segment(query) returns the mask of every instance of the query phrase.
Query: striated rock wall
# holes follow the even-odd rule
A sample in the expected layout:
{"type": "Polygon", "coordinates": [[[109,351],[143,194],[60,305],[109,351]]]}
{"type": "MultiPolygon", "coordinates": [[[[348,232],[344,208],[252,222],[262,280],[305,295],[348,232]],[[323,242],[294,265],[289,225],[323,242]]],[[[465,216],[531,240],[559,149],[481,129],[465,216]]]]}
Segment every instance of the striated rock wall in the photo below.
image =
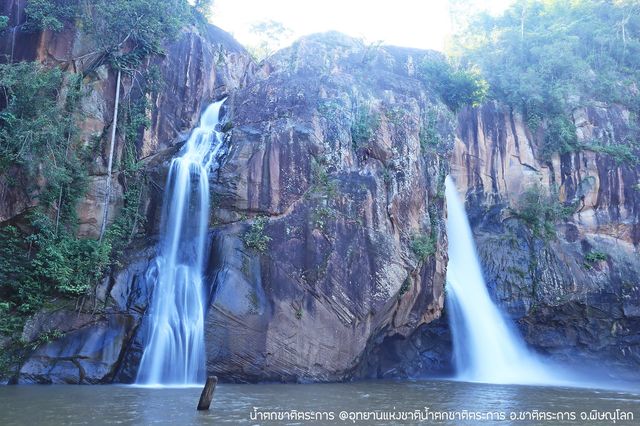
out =
{"type": "MultiPolygon", "coordinates": [[[[152,285],[144,276],[150,259],[155,255],[155,243],[166,172],[166,161],[173,156],[199,118],[202,109],[221,95],[244,85],[254,66],[252,59],[238,43],[218,28],[211,26],[207,28],[186,28],[175,41],[167,45],[165,55],[152,58],[142,67],[157,66],[164,89],[148,99],[152,107],[149,119],[152,125],[137,139],[137,154],[143,165],[147,184],[143,191],[142,209],[148,220],[144,238],[139,238],[128,251],[123,267],[106,278],[93,295],[88,295],[70,309],[65,308],[52,314],[44,312],[35,316],[26,326],[31,332],[23,336],[26,342],[34,341],[41,334],[55,330],[64,334],[63,338],[38,348],[21,370],[19,381],[47,383],[95,383],[116,380],[122,368],[124,358],[135,339],[140,320],[146,309],[152,285]]],[[[87,192],[78,205],[79,226],[78,236],[97,239],[102,218],[109,142],[115,97],[116,75],[105,66],[96,66],[92,41],[71,25],[58,33],[22,33],[19,26],[23,19],[24,2],[15,1],[6,5],[11,11],[11,28],[0,37],[1,54],[7,54],[15,60],[37,60],[49,66],[56,66],[66,71],[84,75],[77,120],[84,143],[97,139],[101,142],[90,168],[87,192]]],[[[18,185],[0,176],[0,222],[19,221],[22,214],[36,203],[37,189],[25,191],[33,185],[18,185]]],[[[109,206],[109,220],[113,221],[122,205],[124,177],[116,167],[109,206]]],[[[123,76],[122,99],[126,100],[135,82],[131,76],[123,76]]],[[[115,165],[122,156],[123,144],[122,135],[117,135],[115,165]]]]}
{"type": "MultiPolygon", "coordinates": [[[[253,62],[242,46],[226,33],[214,26],[203,28],[185,28],[176,40],[166,46],[164,55],[148,59],[140,71],[157,66],[162,88],[148,99],[151,108],[149,128],[138,138],[137,156],[148,163],[150,169],[175,153],[178,144],[182,141],[199,118],[201,110],[213,100],[245,83],[252,72],[253,62]]],[[[116,90],[116,74],[106,65],[99,65],[101,56],[90,37],[69,23],[59,32],[48,31],[33,33],[23,32],[25,0],[10,0],[0,12],[10,17],[9,28],[0,35],[0,57],[15,61],[35,61],[83,76],[83,90],[80,97],[77,119],[82,145],[88,145],[97,138],[100,143],[90,170],[87,196],[79,203],[80,235],[94,238],[98,235],[102,216],[110,138],[116,90]]],[[[38,185],[13,185],[2,176],[0,180],[0,223],[21,215],[37,201],[38,185]]],[[[122,157],[123,135],[117,134],[114,163],[116,167],[109,210],[109,218],[113,219],[121,206],[123,189],[117,165],[122,157]]],[[[139,83],[137,75],[128,76],[124,74],[121,91],[123,102],[130,100],[133,87],[139,83]]]]}
{"type": "Polygon", "coordinates": [[[386,47],[374,50],[338,33],[306,37],[268,60],[264,67],[265,76],[232,95],[228,102],[231,151],[217,182],[218,205],[213,218],[222,225],[215,229],[210,271],[214,287],[212,304],[206,322],[208,370],[229,381],[273,380],[340,380],[353,376],[354,367],[365,360],[365,349],[378,344],[388,334],[408,335],[421,324],[438,318],[443,305],[446,244],[443,227],[443,200],[437,193],[446,173],[447,159],[422,150],[419,137],[427,112],[435,111],[442,140],[454,141],[451,115],[414,76],[411,64],[421,60],[426,52],[386,47]],[[247,246],[242,239],[252,221],[242,217],[266,216],[265,234],[271,239],[264,254],[247,246]],[[437,251],[424,262],[418,262],[410,247],[412,236],[434,235],[437,251]],[[370,140],[356,141],[353,129],[363,111],[375,118],[370,140]]]}
{"type": "MultiPolygon", "coordinates": [[[[208,32],[189,30],[167,48],[166,56],[153,59],[165,81],[163,90],[153,100],[152,126],[140,137],[138,148],[149,182],[142,199],[148,223],[145,238],[135,240],[121,267],[109,274],[93,295],[78,302],[76,309],[36,315],[25,328],[26,340],[57,329],[65,336],[40,347],[22,367],[18,381],[26,383],[76,383],[131,382],[136,376],[145,331],[139,326],[149,304],[155,279],[147,273],[154,251],[167,164],[208,102],[228,95],[224,109],[227,152],[224,164],[212,181],[211,249],[206,273],[212,299],[206,321],[208,370],[229,381],[283,380],[287,381],[338,380],[364,375],[364,366],[378,365],[371,353],[390,336],[407,336],[420,326],[441,316],[446,256],[441,185],[448,170],[447,152],[453,145],[454,117],[415,75],[414,65],[431,53],[411,49],[371,47],[336,33],[305,38],[257,68],[243,49],[224,33],[212,27],[208,32]],[[262,252],[248,244],[246,235],[254,223],[263,221],[267,248],[262,252]],[[414,237],[433,240],[433,254],[420,261],[410,247],[414,237]],[[419,136],[428,124],[438,136],[439,147],[427,147],[419,136]]],[[[39,60],[79,72],[88,69],[81,105],[82,128],[87,137],[108,135],[113,105],[114,77],[107,69],[84,62],[91,45],[70,27],[58,34],[35,35],[39,60]],[[69,46],[54,55],[49,53],[61,45],[69,46]]],[[[91,172],[94,183],[80,205],[80,235],[95,238],[101,215],[105,150],[101,151],[91,172]]],[[[111,208],[115,211],[122,202],[121,190],[115,189],[111,208]]]]}
{"type": "MultiPolygon", "coordinates": [[[[458,114],[458,135],[452,159],[452,173],[462,196],[466,197],[466,204],[488,285],[498,302],[517,320],[527,341],[540,351],[571,363],[587,360],[613,367],[620,366],[637,368],[640,361],[640,294],[638,286],[640,274],[640,259],[638,255],[640,200],[638,164],[619,161],[607,154],[586,150],[553,157],[549,162],[541,161],[537,152],[542,134],[533,134],[519,116],[494,102],[475,109],[467,109],[458,114]],[[557,237],[546,242],[534,236],[512,213],[525,189],[536,184],[549,191],[556,188],[560,201],[575,205],[576,211],[567,221],[556,225],[557,237]],[[586,256],[591,252],[605,253],[607,259],[591,261],[586,256]]],[[[604,145],[629,144],[638,123],[634,116],[619,106],[596,104],[573,111],[573,119],[579,144],[596,143],[604,145]]]]}
{"type": "MultiPolygon", "coordinates": [[[[518,115],[494,101],[477,108],[467,108],[458,113],[456,139],[451,160],[451,173],[466,204],[483,270],[491,294],[503,310],[515,320],[528,344],[541,353],[580,369],[587,365],[610,374],[627,377],[638,368],[640,361],[640,259],[638,255],[639,169],[637,164],[619,161],[606,154],[587,150],[553,157],[550,162],[541,161],[538,152],[544,134],[532,132],[518,115]],[[535,236],[514,214],[524,190],[537,185],[544,191],[557,193],[560,201],[575,206],[575,213],[566,221],[555,225],[557,237],[547,241],[535,236]],[[586,256],[594,251],[606,255],[604,260],[590,261],[586,256]]],[[[360,366],[362,375],[369,377],[412,377],[453,372],[451,339],[446,311],[438,321],[423,325],[408,337],[400,335],[392,336],[368,354],[369,362],[360,366]]],[[[619,106],[596,104],[574,111],[573,117],[579,144],[629,144],[638,125],[637,118],[619,106]]]]}
{"type": "MultiPolygon", "coordinates": [[[[497,302],[517,321],[526,340],[539,351],[568,362],[605,360],[608,367],[636,367],[640,361],[639,214],[638,166],[588,149],[540,161],[541,132],[532,133],[518,115],[494,102],[460,111],[455,119],[426,84],[415,77],[415,66],[426,56],[439,61],[437,54],[411,49],[369,46],[335,33],[306,37],[258,66],[230,36],[216,28],[184,30],[178,40],[166,46],[166,54],[144,65],[159,67],[164,89],[152,97],[151,127],[139,136],[137,149],[148,179],[142,202],[148,226],[128,250],[122,266],[113,270],[96,290],[71,309],[39,313],[26,325],[22,339],[31,343],[44,333],[59,330],[65,335],[38,348],[20,370],[19,382],[76,383],[130,382],[135,378],[145,332],[139,327],[153,291],[154,277],[146,273],[153,258],[168,161],[177,151],[207,103],[228,96],[223,111],[227,153],[219,172],[211,176],[212,200],[209,261],[205,272],[211,296],[206,322],[207,370],[228,381],[324,381],[366,377],[397,377],[451,371],[451,346],[446,317],[442,315],[447,257],[442,182],[449,168],[466,203],[488,285],[497,302]],[[513,213],[523,192],[535,184],[577,207],[571,219],[556,225],[557,239],[540,240],[513,213]],[[417,236],[432,238],[435,250],[422,261],[410,247],[417,236]],[[250,245],[248,231],[261,234],[266,250],[250,245]],[[605,260],[588,261],[587,254],[606,253],[605,260]],[[427,126],[438,143],[422,140],[427,126]]],[[[25,34],[18,30],[24,1],[7,1],[2,12],[10,16],[12,28],[0,36],[0,50],[15,60],[36,60],[85,76],[78,119],[85,142],[97,138],[102,142],[91,166],[89,190],[78,206],[81,236],[96,238],[102,214],[108,141],[115,93],[115,75],[92,59],[92,43],[71,26],[59,33],[25,34]]],[[[573,112],[579,143],[620,144],[632,139],[638,119],[621,107],[596,104],[573,112]]],[[[0,222],[17,219],[35,203],[36,188],[27,192],[0,175],[0,222]]],[[[122,204],[124,177],[117,175],[109,210],[112,219],[122,204]]],[[[125,93],[136,83],[127,76],[123,89],[125,93]]],[[[119,159],[123,143],[119,138],[116,151],[119,159]]]]}

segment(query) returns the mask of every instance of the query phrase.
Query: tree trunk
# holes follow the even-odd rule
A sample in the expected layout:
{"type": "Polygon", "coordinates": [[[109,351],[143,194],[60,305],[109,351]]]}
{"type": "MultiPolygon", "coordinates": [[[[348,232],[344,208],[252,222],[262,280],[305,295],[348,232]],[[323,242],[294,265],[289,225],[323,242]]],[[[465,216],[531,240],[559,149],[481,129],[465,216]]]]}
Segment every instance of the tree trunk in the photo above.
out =
{"type": "Polygon", "coordinates": [[[106,187],[105,190],[104,208],[99,241],[102,241],[106,229],[108,218],[108,212],[111,189],[113,158],[114,154],[116,133],[117,128],[121,78],[121,71],[119,68],[117,76],[116,93],[114,109],[114,117],[112,127],[110,148],[108,162],[106,187]]]}
{"type": "Polygon", "coordinates": [[[218,379],[216,376],[209,376],[206,381],[206,383],[201,394],[199,402],[197,408],[197,410],[201,411],[205,410],[209,410],[212,400],[215,389],[218,379]]]}

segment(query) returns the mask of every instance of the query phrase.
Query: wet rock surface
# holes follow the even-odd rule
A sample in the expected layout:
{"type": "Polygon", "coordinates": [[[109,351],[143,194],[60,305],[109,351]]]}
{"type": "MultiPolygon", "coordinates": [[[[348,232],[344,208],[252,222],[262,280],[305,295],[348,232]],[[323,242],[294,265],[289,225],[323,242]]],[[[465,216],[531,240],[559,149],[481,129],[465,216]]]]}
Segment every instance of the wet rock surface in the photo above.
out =
{"type": "MultiPolygon", "coordinates": [[[[328,381],[361,378],[417,377],[451,372],[451,339],[443,309],[447,257],[441,184],[450,168],[467,206],[487,283],[494,298],[516,321],[527,342],[538,351],[569,363],[605,361],[612,367],[636,367],[640,361],[640,275],[638,166],[619,162],[605,154],[587,150],[539,160],[540,133],[532,133],[517,115],[494,103],[460,111],[456,119],[414,72],[423,58],[442,59],[435,53],[403,48],[370,46],[335,33],[306,37],[258,66],[228,34],[212,26],[207,30],[186,29],[166,50],[166,55],[152,59],[166,82],[163,90],[152,97],[151,127],[139,137],[137,148],[149,181],[142,193],[146,228],[125,254],[125,261],[79,306],[41,312],[25,327],[23,340],[34,343],[41,335],[55,331],[64,334],[40,345],[22,367],[18,379],[22,383],[83,383],[130,382],[135,380],[145,338],[143,323],[155,281],[148,271],[154,255],[168,162],[176,153],[207,104],[227,95],[223,115],[227,148],[221,169],[211,177],[212,201],[209,260],[205,273],[211,298],[206,321],[207,371],[227,381],[328,381]],[[556,227],[558,237],[547,241],[538,238],[510,213],[523,191],[535,184],[558,190],[561,201],[576,204],[576,214],[556,227]],[[413,239],[420,236],[432,238],[434,252],[421,261],[411,248],[413,239]],[[422,138],[426,126],[439,139],[436,147],[422,138]],[[603,260],[589,261],[584,257],[595,250],[606,254],[603,260]]],[[[83,138],[101,138],[102,148],[90,171],[90,190],[81,202],[79,234],[94,239],[99,231],[106,166],[106,143],[114,104],[115,74],[99,66],[85,75],[85,90],[80,99],[83,138]]],[[[0,38],[0,51],[16,59],[36,60],[78,73],[92,65],[81,58],[92,46],[70,27],[59,33],[25,34],[8,29],[0,38]]],[[[596,105],[573,111],[579,142],[621,143],[635,125],[629,113],[619,107],[596,105]]],[[[34,204],[35,194],[0,177],[0,221],[15,220],[34,204]]],[[[12,0],[3,6],[13,29],[22,20],[24,1],[12,0]]],[[[109,209],[113,218],[122,205],[122,176],[117,176],[109,209]]],[[[121,139],[115,153],[121,158],[121,139]]],[[[124,91],[133,83],[125,79],[124,91]]]]}
{"type": "Polygon", "coordinates": [[[448,112],[410,72],[409,64],[420,60],[428,53],[409,49],[383,48],[373,52],[356,40],[334,33],[307,37],[272,57],[264,66],[265,76],[232,95],[228,102],[231,150],[217,180],[218,208],[213,212],[219,224],[213,243],[211,267],[214,291],[206,325],[208,370],[229,381],[273,380],[278,381],[342,380],[353,376],[367,349],[390,335],[408,336],[418,326],[439,317],[442,307],[446,253],[442,199],[436,196],[447,163],[434,154],[421,151],[419,134],[427,111],[440,111],[441,138],[453,140],[448,112]],[[437,251],[424,262],[419,262],[409,247],[413,236],[434,234],[437,251]],[[247,244],[246,236],[258,217],[265,217],[264,234],[269,240],[263,253],[247,244]],[[372,117],[370,137],[357,141],[353,131],[363,113],[372,117]]]}
{"type": "MultiPolygon", "coordinates": [[[[157,61],[167,88],[153,100],[152,125],[137,145],[151,183],[143,192],[147,239],[136,241],[126,254],[123,266],[109,275],[88,302],[99,307],[89,315],[85,306],[64,315],[88,316],[85,323],[58,330],[65,335],[41,346],[21,369],[20,382],[49,382],[88,383],[135,380],[145,335],[143,318],[153,291],[154,277],[147,272],[154,255],[167,164],[208,101],[229,95],[224,111],[228,149],[220,171],[211,177],[213,202],[210,259],[205,274],[210,287],[211,304],[206,321],[208,371],[228,381],[297,381],[338,380],[358,376],[357,367],[372,349],[388,336],[408,336],[421,325],[439,317],[442,308],[446,253],[443,200],[437,193],[447,171],[446,155],[421,147],[420,134],[429,115],[446,150],[453,142],[453,116],[415,75],[414,65],[426,55],[441,59],[437,54],[410,49],[374,48],[335,33],[306,38],[257,67],[229,36],[214,28],[207,33],[186,31],[157,61]],[[434,253],[420,261],[409,247],[415,236],[432,236],[434,253]],[[259,250],[248,241],[247,234],[258,221],[264,221],[265,250],[259,250]]],[[[100,68],[91,74],[90,86],[82,100],[83,111],[93,119],[83,122],[86,135],[104,135],[109,126],[114,76],[100,68]]],[[[103,158],[96,159],[95,188],[83,202],[80,231],[88,237],[96,236],[103,158]]],[[[122,201],[115,190],[113,212],[122,201]]],[[[83,51],[76,38],[74,51],[83,51]]],[[[52,38],[65,37],[65,31],[52,38]]]]}
{"type": "MultiPolygon", "coordinates": [[[[586,150],[554,157],[548,162],[540,161],[537,154],[541,135],[532,133],[518,116],[494,103],[478,109],[467,109],[459,114],[458,136],[452,162],[452,173],[466,204],[487,283],[495,300],[516,321],[527,342],[536,350],[571,365],[589,362],[614,370],[620,367],[637,369],[640,359],[637,282],[640,275],[640,257],[638,253],[638,222],[640,194],[635,188],[639,171],[635,164],[617,161],[606,154],[586,150]],[[524,190],[533,185],[539,185],[548,192],[556,188],[560,201],[576,206],[574,213],[566,222],[556,224],[556,237],[545,240],[537,237],[511,213],[524,190]],[[589,259],[588,254],[599,253],[598,260],[589,259]]],[[[573,117],[579,142],[584,144],[597,140],[605,144],[623,144],[636,124],[626,111],[617,106],[600,105],[576,110],[573,117]]]]}

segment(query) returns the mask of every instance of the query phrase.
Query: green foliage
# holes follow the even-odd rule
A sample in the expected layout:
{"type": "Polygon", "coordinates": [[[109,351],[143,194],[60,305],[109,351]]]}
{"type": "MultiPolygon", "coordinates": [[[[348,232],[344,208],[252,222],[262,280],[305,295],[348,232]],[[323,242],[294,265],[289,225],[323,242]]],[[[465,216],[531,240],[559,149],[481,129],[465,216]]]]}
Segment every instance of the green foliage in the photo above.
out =
{"type": "MultiPolygon", "coordinates": [[[[63,73],[58,69],[48,70],[34,62],[22,62],[11,64],[0,64],[0,97],[6,106],[0,112],[0,172],[5,171],[11,165],[18,164],[27,168],[32,176],[36,173],[37,160],[46,158],[54,165],[65,163],[65,156],[67,144],[67,135],[72,124],[66,112],[59,104],[58,94],[63,82],[63,73]]],[[[57,168],[45,178],[50,179],[56,174],[57,168]]]]}
{"type": "Polygon", "coordinates": [[[259,217],[254,220],[247,232],[245,232],[243,239],[246,246],[250,248],[254,249],[262,253],[266,251],[268,247],[268,243],[271,241],[271,237],[265,234],[264,230],[268,220],[266,217],[259,217]]]}
{"type": "Polygon", "coordinates": [[[335,211],[329,207],[325,206],[320,206],[313,209],[311,218],[314,226],[315,227],[322,230],[325,230],[327,223],[330,219],[334,219],[336,215],[335,211]]]}
{"type": "Polygon", "coordinates": [[[7,300],[22,314],[30,314],[41,308],[45,301],[56,296],[76,297],[85,294],[102,276],[109,261],[110,246],[90,239],[80,239],[66,232],[54,233],[54,224],[44,217],[32,219],[38,226],[34,233],[26,233],[11,225],[0,229],[0,253],[4,256],[0,261],[0,290],[7,300]]]}
{"type": "Polygon", "coordinates": [[[6,16],[4,16],[0,15],[0,32],[4,31],[7,27],[8,26],[9,18],[6,16]]]}
{"type": "Polygon", "coordinates": [[[101,50],[108,54],[114,67],[124,69],[132,69],[138,66],[144,58],[152,54],[162,53],[162,41],[175,37],[183,25],[187,23],[191,15],[188,3],[184,0],[95,0],[90,7],[91,13],[84,18],[88,21],[87,29],[89,33],[93,35],[101,50]]]}
{"type": "Polygon", "coordinates": [[[597,250],[590,250],[584,257],[586,263],[590,265],[592,265],[597,262],[607,260],[608,257],[607,254],[601,251],[597,250]]]}
{"type": "Polygon", "coordinates": [[[574,206],[567,206],[559,202],[555,193],[548,194],[537,184],[526,189],[518,201],[516,208],[511,209],[513,216],[524,222],[527,227],[531,230],[534,236],[548,240],[556,237],[556,233],[555,226],[559,221],[566,220],[572,215],[575,210],[574,206]]]}
{"type": "Polygon", "coordinates": [[[575,131],[569,119],[572,110],[593,100],[621,104],[636,112],[640,106],[636,88],[640,82],[640,3],[634,0],[621,0],[611,1],[517,0],[502,16],[478,15],[469,19],[466,28],[457,37],[457,49],[463,62],[477,64],[489,81],[491,97],[502,101],[521,112],[533,130],[542,125],[545,130],[543,156],[547,159],[554,153],[563,153],[578,149],[575,139],[575,131]]]}
{"type": "Polygon", "coordinates": [[[64,22],[72,19],[76,16],[77,8],[77,1],[71,0],[28,0],[25,10],[27,18],[24,28],[27,31],[49,30],[56,31],[62,30],[64,26],[64,22]]]}
{"type": "Polygon", "coordinates": [[[572,121],[561,115],[552,117],[548,120],[545,133],[544,144],[542,148],[541,155],[543,159],[549,160],[553,153],[563,154],[577,150],[578,145],[575,127],[572,121]]]}
{"type": "Polygon", "coordinates": [[[444,61],[426,59],[420,64],[419,71],[419,78],[435,90],[449,108],[455,112],[466,105],[478,106],[484,100],[488,92],[488,85],[477,69],[473,68],[467,69],[455,69],[448,63],[444,61]]]}
{"type": "Polygon", "coordinates": [[[606,154],[614,158],[617,164],[628,163],[634,165],[638,165],[640,161],[632,145],[620,144],[607,145],[598,143],[583,144],[581,148],[606,154]]]}
{"type": "Polygon", "coordinates": [[[433,255],[435,254],[436,250],[436,246],[435,239],[431,236],[420,234],[422,235],[416,235],[412,237],[410,246],[412,250],[420,262],[424,262],[433,255]]]}
{"type": "Polygon", "coordinates": [[[146,56],[162,52],[162,42],[175,37],[183,26],[192,20],[194,11],[201,13],[206,12],[211,1],[203,0],[197,1],[194,10],[186,0],[29,0],[26,7],[27,21],[24,28],[33,31],[47,29],[59,32],[64,26],[64,22],[74,19],[80,19],[79,27],[92,36],[98,47],[99,52],[105,55],[105,59],[111,62],[114,67],[126,70],[132,70],[138,66],[146,56]]]}
{"type": "MultiPolygon", "coordinates": [[[[9,173],[24,173],[29,182],[44,181],[44,185],[38,184],[40,191],[38,201],[44,210],[51,205],[58,210],[58,223],[69,225],[75,218],[74,201],[85,191],[86,169],[82,166],[86,152],[81,148],[75,146],[76,130],[72,113],[75,108],[79,94],[81,81],[73,75],[64,73],[57,69],[47,69],[36,63],[23,62],[19,63],[0,65],[0,104],[6,105],[0,112],[0,173],[8,173],[11,166],[13,170],[9,173]]],[[[27,191],[35,188],[26,187],[27,191]]]]}
{"type": "Polygon", "coordinates": [[[354,150],[367,143],[372,139],[380,124],[380,119],[378,115],[372,112],[368,106],[357,108],[354,114],[354,119],[351,128],[352,143],[354,150]]]}

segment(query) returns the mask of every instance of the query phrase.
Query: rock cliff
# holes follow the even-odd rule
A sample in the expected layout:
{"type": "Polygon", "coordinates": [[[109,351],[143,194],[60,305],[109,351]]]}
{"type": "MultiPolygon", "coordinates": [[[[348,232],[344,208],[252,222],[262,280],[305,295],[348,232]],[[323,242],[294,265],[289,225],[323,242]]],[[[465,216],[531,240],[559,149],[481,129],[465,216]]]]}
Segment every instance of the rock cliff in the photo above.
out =
{"type": "MultiPolygon", "coordinates": [[[[22,368],[19,378],[20,382],[42,382],[94,383],[112,381],[119,373],[124,355],[146,309],[150,290],[140,278],[153,254],[161,203],[167,160],[173,156],[199,118],[200,112],[210,101],[243,85],[252,72],[253,62],[246,52],[232,37],[214,26],[185,28],[176,41],[166,45],[164,55],[150,58],[142,66],[142,70],[155,66],[159,73],[164,88],[147,99],[151,105],[148,129],[138,137],[136,145],[137,157],[143,164],[147,185],[143,190],[142,213],[148,218],[147,227],[128,249],[126,265],[113,271],[92,294],[77,302],[75,309],[59,308],[54,312],[43,311],[27,322],[22,340],[27,343],[36,341],[40,335],[53,331],[65,334],[61,339],[39,347],[22,368]]],[[[1,13],[10,17],[9,28],[0,35],[0,52],[12,61],[33,60],[83,77],[83,88],[80,96],[77,122],[82,141],[100,140],[100,147],[88,173],[88,189],[76,208],[79,219],[78,236],[97,239],[103,214],[108,148],[115,98],[116,76],[106,65],[96,64],[93,41],[85,34],[68,23],[61,32],[24,33],[21,29],[26,1],[16,0],[4,3],[1,13]]],[[[20,221],[21,216],[37,203],[38,186],[14,185],[8,174],[0,176],[0,222],[20,221]]],[[[109,223],[115,219],[123,203],[124,174],[116,168],[109,206],[109,223]]],[[[118,164],[123,154],[123,136],[119,133],[117,137],[114,163],[118,164]]],[[[135,76],[123,78],[122,93],[130,93],[137,82],[135,76]]]]}
{"type": "MultiPolygon", "coordinates": [[[[517,322],[528,343],[540,352],[570,363],[605,361],[612,367],[635,368],[640,363],[639,214],[638,165],[603,152],[584,149],[541,161],[542,132],[532,132],[518,115],[493,102],[452,115],[426,81],[417,78],[416,67],[422,60],[443,61],[436,53],[388,46],[370,46],[336,33],[307,36],[258,65],[228,34],[212,26],[184,28],[177,40],[165,46],[165,54],[147,60],[141,67],[158,69],[164,88],[149,96],[149,127],[137,137],[136,154],[146,177],[140,204],[147,226],[136,235],[119,265],[111,269],[94,293],[78,300],[74,308],[45,309],[34,316],[24,328],[22,340],[32,344],[52,330],[63,334],[35,349],[15,379],[23,383],[87,383],[132,382],[135,378],[145,336],[141,325],[156,281],[148,271],[155,249],[168,161],[175,155],[207,103],[226,97],[223,113],[226,153],[219,171],[211,176],[212,200],[206,278],[210,299],[206,321],[207,370],[227,381],[328,381],[367,377],[402,377],[451,372],[451,343],[446,316],[442,316],[447,257],[442,182],[449,171],[465,199],[487,282],[495,299],[517,322]],[[537,186],[573,209],[568,219],[552,224],[556,236],[542,239],[516,214],[523,192],[537,186]]],[[[19,28],[24,19],[24,0],[9,0],[0,11],[10,17],[10,28],[0,35],[0,52],[12,60],[34,60],[84,76],[78,118],[83,141],[98,139],[101,146],[91,164],[87,194],[78,203],[79,236],[96,239],[102,218],[108,141],[115,99],[115,74],[92,58],[93,42],[70,23],[59,33],[22,33],[19,28]]],[[[638,118],[619,106],[594,103],[572,113],[579,144],[616,145],[634,136],[638,118]]],[[[0,224],[16,221],[37,203],[38,186],[11,184],[22,177],[18,169],[0,176],[0,224]]],[[[117,171],[108,212],[112,221],[123,205],[125,176],[117,171]]],[[[130,92],[137,80],[126,76],[122,92],[130,92]]],[[[115,156],[122,158],[123,142],[119,135],[115,156]]]]}
{"type": "Polygon", "coordinates": [[[375,50],[343,35],[331,33],[304,38],[266,61],[263,78],[232,94],[229,105],[231,151],[218,179],[219,208],[213,213],[220,226],[215,228],[210,270],[215,287],[206,327],[209,370],[228,380],[340,380],[350,377],[365,350],[387,334],[408,335],[419,325],[439,317],[442,305],[446,257],[446,242],[442,225],[444,200],[437,194],[447,169],[447,159],[420,147],[420,133],[430,112],[437,115],[441,139],[453,142],[451,115],[415,76],[411,64],[421,60],[426,52],[384,47],[375,50]],[[271,239],[265,252],[248,249],[242,238],[250,222],[242,221],[242,215],[267,218],[264,231],[271,239]],[[433,256],[420,262],[410,248],[412,239],[420,235],[433,235],[436,249],[433,256]],[[370,125],[370,136],[358,137],[357,128],[370,125]]]}
{"type": "MultiPolygon", "coordinates": [[[[462,196],[466,196],[466,206],[473,228],[487,283],[498,301],[518,323],[528,343],[541,352],[574,365],[584,361],[608,365],[613,370],[617,365],[636,369],[640,358],[640,348],[638,339],[640,296],[637,285],[640,274],[640,259],[638,255],[640,199],[638,188],[639,171],[637,163],[587,149],[554,157],[549,161],[541,161],[538,151],[542,135],[531,131],[519,116],[493,102],[480,108],[465,110],[458,115],[458,135],[452,159],[452,173],[462,196]],[[557,192],[560,202],[572,206],[573,215],[555,225],[556,236],[548,241],[535,236],[515,214],[524,191],[537,184],[548,192],[557,192]]],[[[573,111],[573,119],[579,144],[586,145],[595,143],[605,146],[628,143],[638,123],[634,115],[619,106],[595,103],[573,111]]]]}
{"type": "MultiPolygon", "coordinates": [[[[494,101],[477,108],[466,108],[457,114],[456,140],[451,160],[451,173],[466,204],[485,278],[493,299],[516,323],[528,344],[538,352],[559,361],[568,368],[582,369],[586,364],[611,376],[626,377],[636,374],[640,359],[638,278],[640,274],[640,257],[638,251],[640,192],[638,188],[639,171],[637,163],[587,149],[553,157],[548,161],[541,161],[542,131],[532,132],[519,115],[494,101]],[[543,237],[534,233],[518,215],[524,193],[532,187],[552,196],[540,199],[552,202],[556,196],[572,212],[567,219],[550,224],[554,235],[543,237]]],[[[408,338],[396,335],[370,353],[371,362],[362,373],[370,377],[411,377],[452,372],[451,338],[445,311],[441,320],[422,326],[408,338]]],[[[572,117],[579,144],[609,146],[628,143],[638,125],[637,118],[619,106],[594,103],[590,106],[574,110],[572,117]]]]}
{"type": "MultiPolygon", "coordinates": [[[[426,56],[442,61],[440,55],[411,49],[369,46],[336,33],[307,37],[258,66],[236,42],[217,28],[184,30],[178,40],[166,46],[165,56],[152,58],[145,66],[157,65],[164,82],[163,89],[151,98],[150,127],[138,137],[137,152],[147,175],[142,204],[148,225],[127,250],[122,267],[114,268],[98,287],[72,309],[40,312],[26,325],[22,340],[35,341],[39,335],[55,330],[64,336],[39,347],[21,368],[18,380],[23,383],[98,383],[134,380],[145,332],[139,327],[155,283],[146,270],[153,257],[167,165],[208,102],[228,96],[224,109],[227,155],[219,172],[211,177],[214,205],[211,220],[209,264],[206,271],[211,298],[206,323],[208,370],[229,381],[283,380],[287,381],[340,380],[357,375],[357,367],[387,335],[408,335],[421,325],[441,316],[446,256],[441,185],[448,170],[447,151],[453,147],[454,118],[425,83],[417,79],[414,66],[426,56]],[[421,136],[429,125],[438,137],[439,146],[426,146],[421,136]],[[420,259],[410,246],[421,240],[431,248],[420,259]],[[260,231],[265,250],[250,243],[248,233],[260,231]]],[[[99,232],[105,175],[107,137],[112,119],[116,77],[105,67],[94,67],[90,60],[92,43],[70,25],[59,33],[21,34],[14,26],[2,42],[10,47],[14,59],[35,60],[84,75],[80,121],[83,138],[100,137],[105,148],[94,161],[88,193],[79,203],[80,236],[95,238],[99,232]],[[6,37],[24,37],[14,45],[6,37]]],[[[3,220],[19,217],[29,207],[33,194],[22,194],[14,187],[2,191],[3,220]]],[[[110,217],[115,217],[122,203],[122,189],[117,183],[111,196],[110,217]]],[[[136,82],[125,78],[124,93],[136,82]]]]}

